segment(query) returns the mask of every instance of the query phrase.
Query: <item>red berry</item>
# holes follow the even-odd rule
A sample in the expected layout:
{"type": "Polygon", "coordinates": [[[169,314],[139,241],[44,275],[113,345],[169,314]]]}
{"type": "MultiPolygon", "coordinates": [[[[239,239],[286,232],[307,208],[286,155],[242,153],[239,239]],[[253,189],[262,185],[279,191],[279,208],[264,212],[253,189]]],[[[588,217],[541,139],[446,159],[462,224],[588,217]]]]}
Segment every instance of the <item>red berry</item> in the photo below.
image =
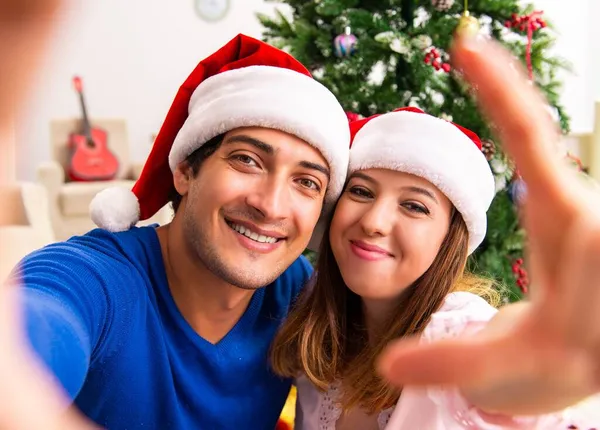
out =
{"type": "Polygon", "coordinates": [[[527,276],[527,272],[522,268],[519,268],[518,271],[518,275],[521,277],[525,277],[527,276]]]}
{"type": "Polygon", "coordinates": [[[445,62],[442,66],[442,68],[446,73],[450,72],[451,68],[450,64],[446,63],[445,62]]]}
{"type": "Polygon", "coordinates": [[[522,258],[518,258],[516,261],[516,264],[521,265],[525,262],[523,260],[522,258]]]}
{"type": "Polygon", "coordinates": [[[522,279],[517,279],[517,281],[516,282],[519,287],[523,287],[524,285],[524,283],[522,279]]]}
{"type": "Polygon", "coordinates": [[[430,57],[426,56],[424,59],[425,64],[430,64],[431,60],[430,57]]]}

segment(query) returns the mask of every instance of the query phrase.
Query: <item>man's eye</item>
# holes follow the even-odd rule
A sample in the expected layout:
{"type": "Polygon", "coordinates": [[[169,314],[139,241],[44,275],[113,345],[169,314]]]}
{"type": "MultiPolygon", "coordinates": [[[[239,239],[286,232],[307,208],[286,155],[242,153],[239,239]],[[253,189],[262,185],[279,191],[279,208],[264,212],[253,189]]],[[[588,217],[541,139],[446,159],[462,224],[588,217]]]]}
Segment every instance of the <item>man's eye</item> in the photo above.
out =
{"type": "Polygon", "coordinates": [[[307,188],[317,190],[315,191],[320,191],[321,189],[319,185],[314,181],[310,179],[304,178],[298,180],[298,182],[303,186],[307,188]]]}
{"type": "Polygon", "coordinates": [[[245,154],[237,154],[231,157],[245,165],[254,166],[258,165],[258,163],[251,157],[245,154]]]}

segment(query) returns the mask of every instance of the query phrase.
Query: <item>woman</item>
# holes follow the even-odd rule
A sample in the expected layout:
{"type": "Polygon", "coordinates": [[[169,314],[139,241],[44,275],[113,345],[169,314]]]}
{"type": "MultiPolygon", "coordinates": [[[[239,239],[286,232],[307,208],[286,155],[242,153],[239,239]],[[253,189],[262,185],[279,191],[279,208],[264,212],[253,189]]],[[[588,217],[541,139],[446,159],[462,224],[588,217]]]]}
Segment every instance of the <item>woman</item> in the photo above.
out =
{"type": "MultiPolygon", "coordinates": [[[[392,387],[375,372],[376,360],[391,341],[400,337],[417,336],[425,343],[477,333],[496,317],[497,311],[480,296],[497,303],[490,284],[465,273],[466,258],[480,245],[486,233],[486,212],[494,196],[494,177],[481,150],[481,142],[473,132],[413,108],[404,108],[351,123],[352,141],[348,181],[323,240],[314,284],[299,301],[275,339],[272,355],[274,370],[282,376],[293,377],[303,374],[298,380],[298,409],[296,423],[298,429],[425,429],[484,428],[565,428],[573,423],[564,413],[527,418],[496,414],[478,408],[487,394],[473,388],[456,389],[392,387]]],[[[486,329],[495,328],[495,320],[486,329]]]]}

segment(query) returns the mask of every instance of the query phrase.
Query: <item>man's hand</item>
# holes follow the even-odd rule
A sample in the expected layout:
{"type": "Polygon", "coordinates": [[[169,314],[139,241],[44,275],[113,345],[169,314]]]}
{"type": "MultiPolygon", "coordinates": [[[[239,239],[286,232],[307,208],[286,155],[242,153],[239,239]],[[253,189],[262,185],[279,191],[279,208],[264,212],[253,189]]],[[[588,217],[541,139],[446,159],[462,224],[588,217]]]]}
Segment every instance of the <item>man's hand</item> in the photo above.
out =
{"type": "MultiPolygon", "coordinates": [[[[24,342],[24,334],[19,323],[18,286],[8,286],[0,284],[0,430],[42,430],[51,429],[62,430],[89,429],[93,427],[74,411],[69,410],[67,400],[51,378],[36,361],[24,342]]],[[[25,96],[45,48],[60,2],[56,0],[0,0],[0,87],[0,160],[8,157],[9,145],[13,144],[12,139],[16,110],[25,100],[25,96]]],[[[17,201],[6,190],[15,188],[6,182],[6,176],[0,171],[0,207],[2,211],[0,226],[7,224],[16,217],[7,212],[19,208],[9,202],[17,201]]]]}

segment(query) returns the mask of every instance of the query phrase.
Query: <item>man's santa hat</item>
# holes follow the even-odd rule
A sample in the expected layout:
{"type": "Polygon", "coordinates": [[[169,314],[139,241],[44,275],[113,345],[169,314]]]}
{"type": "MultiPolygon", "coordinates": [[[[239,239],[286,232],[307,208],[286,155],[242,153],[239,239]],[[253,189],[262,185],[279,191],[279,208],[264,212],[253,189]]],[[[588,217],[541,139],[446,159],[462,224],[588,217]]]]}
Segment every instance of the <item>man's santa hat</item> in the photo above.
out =
{"type": "Polygon", "coordinates": [[[141,174],[132,190],[117,187],[104,190],[95,197],[90,206],[92,220],[100,227],[114,232],[127,230],[141,220],[148,219],[168,203],[173,187],[173,170],[191,154],[214,137],[240,127],[255,126],[276,129],[296,136],[318,149],[329,164],[330,180],[325,199],[326,205],[334,202],[341,193],[346,177],[349,153],[349,128],[346,114],[334,95],[324,86],[316,81],[304,66],[288,54],[256,39],[240,34],[209,57],[201,61],[180,88],[161,128],[141,174]]]}
{"type": "Polygon", "coordinates": [[[495,195],[494,179],[493,174],[485,157],[481,150],[481,141],[475,133],[454,123],[434,117],[418,109],[410,107],[397,109],[389,113],[376,115],[351,123],[351,143],[349,173],[370,168],[384,168],[412,174],[428,180],[447,196],[465,221],[469,233],[468,249],[470,255],[485,238],[487,224],[486,213],[495,195]]]}

